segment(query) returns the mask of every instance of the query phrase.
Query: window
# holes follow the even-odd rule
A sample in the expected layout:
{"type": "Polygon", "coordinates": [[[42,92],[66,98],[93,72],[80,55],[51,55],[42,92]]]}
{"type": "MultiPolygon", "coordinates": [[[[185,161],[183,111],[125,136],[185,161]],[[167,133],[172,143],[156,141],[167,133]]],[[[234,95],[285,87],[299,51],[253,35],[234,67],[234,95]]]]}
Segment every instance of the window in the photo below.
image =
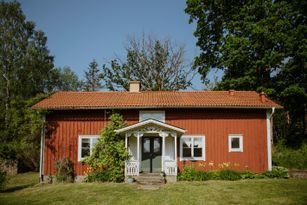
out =
{"type": "Polygon", "coordinates": [[[180,153],[180,160],[205,160],[205,136],[183,136],[181,137],[180,148],[181,152],[180,153]]]}
{"type": "Polygon", "coordinates": [[[78,161],[80,161],[84,159],[86,157],[91,155],[92,154],[92,150],[94,146],[98,141],[99,135],[82,135],[84,136],[79,136],[78,149],[78,161]]]}
{"type": "Polygon", "coordinates": [[[139,114],[139,120],[140,122],[148,119],[153,119],[163,122],[165,122],[165,111],[140,111],[139,114]]]}
{"type": "Polygon", "coordinates": [[[240,134],[232,134],[228,136],[229,152],[243,152],[243,136],[240,134]]]}

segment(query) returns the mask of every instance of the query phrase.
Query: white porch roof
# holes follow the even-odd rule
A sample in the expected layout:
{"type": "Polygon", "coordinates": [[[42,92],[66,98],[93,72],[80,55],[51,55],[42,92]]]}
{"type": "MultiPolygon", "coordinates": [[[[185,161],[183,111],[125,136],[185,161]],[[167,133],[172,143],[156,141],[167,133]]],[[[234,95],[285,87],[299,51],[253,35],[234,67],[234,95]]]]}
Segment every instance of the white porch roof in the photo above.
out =
{"type": "Polygon", "coordinates": [[[133,131],[133,130],[137,130],[145,127],[154,125],[166,130],[173,131],[178,132],[176,133],[182,134],[186,132],[187,131],[183,129],[166,123],[153,119],[149,119],[142,121],[138,123],[131,125],[125,127],[114,131],[119,134],[120,134],[133,131]]]}

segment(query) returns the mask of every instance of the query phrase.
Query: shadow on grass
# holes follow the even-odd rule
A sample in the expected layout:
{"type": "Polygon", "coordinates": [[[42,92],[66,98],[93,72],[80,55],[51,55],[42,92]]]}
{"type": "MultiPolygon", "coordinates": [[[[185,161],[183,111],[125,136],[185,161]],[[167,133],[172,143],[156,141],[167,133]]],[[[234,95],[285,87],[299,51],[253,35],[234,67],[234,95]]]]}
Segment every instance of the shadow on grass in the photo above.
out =
{"type": "Polygon", "coordinates": [[[27,188],[35,185],[35,183],[31,183],[33,184],[28,184],[20,185],[12,187],[7,188],[0,190],[0,193],[13,192],[27,188]]]}

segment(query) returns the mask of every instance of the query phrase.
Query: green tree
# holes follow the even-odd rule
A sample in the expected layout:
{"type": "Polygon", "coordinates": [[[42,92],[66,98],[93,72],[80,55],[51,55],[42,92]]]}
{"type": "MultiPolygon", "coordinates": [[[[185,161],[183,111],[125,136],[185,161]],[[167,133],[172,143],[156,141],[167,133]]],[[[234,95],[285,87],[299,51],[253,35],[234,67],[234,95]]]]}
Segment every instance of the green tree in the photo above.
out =
{"type": "Polygon", "coordinates": [[[286,135],[290,144],[300,143],[306,136],[306,123],[305,118],[307,106],[307,68],[306,64],[307,54],[307,32],[306,15],[307,1],[272,1],[268,0],[246,1],[238,1],[212,0],[208,1],[200,0],[188,0],[186,11],[190,16],[190,22],[196,21],[197,27],[194,34],[198,39],[197,44],[200,48],[202,52],[194,61],[194,68],[198,70],[205,81],[209,71],[213,69],[221,69],[224,73],[221,82],[217,84],[217,89],[228,89],[264,91],[274,99],[282,103],[289,113],[290,122],[288,132],[286,135]]]}
{"type": "Polygon", "coordinates": [[[43,124],[40,111],[28,109],[31,105],[43,96],[39,93],[47,93],[53,90],[53,75],[54,69],[53,62],[53,58],[46,47],[47,39],[43,32],[35,30],[35,26],[33,22],[27,21],[22,11],[18,2],[5,2],[1,1],[0,4],[0,142],[0,157],[18,159],[20,164],[25,167],[33,169],[37,168],[38,162],[38,158],[40,129],[43,124]]]}
{"type": "Polygon", "coordinates": [[[186,67],[184,63],[184,46],[179,47],[175,45],[169,40],[162,40],[154,39],[149,35],[147,39],[143,36],[141,39],[131,38],[128,41],[128,45],[126,49],[127,54],[126,61],[124,62],[118,59],[112,60],[110,66],[104,65],[104,72],[107,88],[111,90],[129,90],[129,81],[133,80],[137,80],[141,82],[141,90],[176,90],[185,89],[191,85],[191,81],[193,77],[191,70],[186,67]]]}
{"type": "Polygon", "coordinates": [[[53,81],[54,89],[57,91],[80,91],[82,88],[82,82],[81,82],[76,74],[70,67],[66,66],[64,68],[60,68],[54,69],[53,76],[54,74],[54,83],[53,81]]]}
{"type": "Polygon", "coordinates": [[[34,97],[37,93],[47,91],[50,86],[50,72],[53,68],[53,57],[49,55],[49,52],[46,46],[47,39],[42,31],[36,31],[34,23],[26,20],[20,8],[20,4],[16,2],[0,2],[0,60],[0,90],[1,102],[4,103],[7,109],[9,108],[10,100],[17,97],[24,99],[34,97]]]}
{"type": "Polygon", "coordinates": [[[124,171],[125,161],[128,157],[128,153],[125,148],[124,141],[122,137],[116,134],[115,130],[124,127],[125,125],[123,118],[120,114],[115,113],[110,116],[110,122],[106,128],[104,128],[98,141],[94,148],[91,156],[85,159],[85,161],[92,169],[93,173],[105,172],[109,172],[109,177],[108,181],[112,181],[117,182],[123,181],[124,177],[124,171]]]}
{"type": "Polygon", "coordinates": [[[87,70],[86,72],[85,70],[85,81],[83,86],[85,91],[96,91],[100,90],[103,86],[102,85],[102,75],[100,70],[99,67],[98,62],[97,64],[96,60],[93,60],[90,64],[87,70]]]}

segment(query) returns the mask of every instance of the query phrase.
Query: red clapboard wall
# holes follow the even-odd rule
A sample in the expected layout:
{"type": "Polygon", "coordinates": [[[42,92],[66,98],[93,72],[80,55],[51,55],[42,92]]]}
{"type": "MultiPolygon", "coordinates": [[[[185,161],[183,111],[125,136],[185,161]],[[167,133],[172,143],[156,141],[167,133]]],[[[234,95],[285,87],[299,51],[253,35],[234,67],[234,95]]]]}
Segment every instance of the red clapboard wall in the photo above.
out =
{"type": "MultiPolygon", "coordinates": [[[[186,135],[205,135],[206,161],[187,161],[186,164],[202,170],[212,170],[221,169],[222,165],[232,169],[243,170],[247,170],[255,172],[261,172],[266,171],[268,167],[267,158],[266,123],[266,111],[257,109],[166,109],[166,123],[182,128],[186,130],[186,135]],[[243,134],[243,147],[244,151],[239,153],[228,153],[228,134],[243,134]]],[[[48,129],[45,140],[44,161],[44,175],[51,175],[55,174],[55,162],[65,157],[69,157],[74,163],[74,167],[77,175],[83,175],[87,167],[78,162],[78,135],[98,135],[107,124],[111,111],[107,110],[85,110],[81,111],[75,110],[71,111],[55,111],[47,115],[48,129]]],[[[128,124],[133,124],[139,122],[139,109],[125,110],[120,111],[124,118],[128,124]]],[[[179,169],[182,169],[183,162],[179,160],[180,148],[180,140],[178,140],[178,161],[179,169]]]]}

